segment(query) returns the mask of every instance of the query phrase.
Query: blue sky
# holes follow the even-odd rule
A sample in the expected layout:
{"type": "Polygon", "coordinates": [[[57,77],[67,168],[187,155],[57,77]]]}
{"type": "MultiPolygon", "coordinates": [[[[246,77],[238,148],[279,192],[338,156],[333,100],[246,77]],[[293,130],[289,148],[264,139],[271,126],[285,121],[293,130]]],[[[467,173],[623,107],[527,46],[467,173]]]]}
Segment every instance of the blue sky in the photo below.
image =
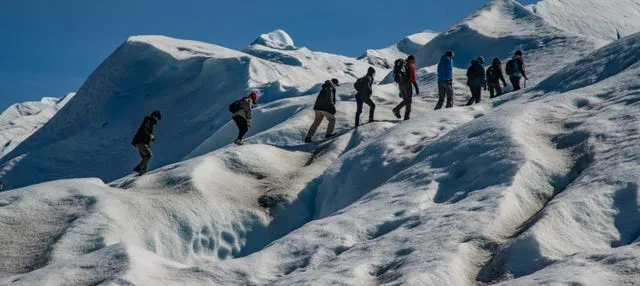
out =
{"type": "MultiPolygon", "coordinates": [[[[283,29],[290,34],[298,46],[305,46],[315,50],[354,56],[362,54],[365,49],[384,47],[409,34],[428,29],[442,31],[486,2],[481,0],[458,0],[454,1],[426,0],[387,1],[369,0],[326,0],[322,1],[294,0],[183,0],[121,0],[99,1],[75,0],[3,0],[0,5],[0,110],[13,103],[39,99],[45,96],[59,97],[78,89],[90,73],[113,51],[131,35],[160,34],[180,38],[203,41],[241,50],[260,34],[279,28],[283,29]]],[[[519,2],[526,4],[538,1],[528,0],[519,2]]]]}

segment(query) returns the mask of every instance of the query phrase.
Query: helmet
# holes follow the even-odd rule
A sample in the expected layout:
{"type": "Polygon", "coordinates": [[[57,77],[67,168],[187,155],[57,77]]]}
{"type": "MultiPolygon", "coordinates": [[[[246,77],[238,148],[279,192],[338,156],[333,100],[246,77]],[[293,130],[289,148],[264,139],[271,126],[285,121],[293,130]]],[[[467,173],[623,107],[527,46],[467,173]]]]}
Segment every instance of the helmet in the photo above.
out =
{"type": "Polygon", "coordinates": [[[334,78],[332,80],[331,78],[331,83],[335,86],[339,86],[339,82],[338,79],[334,78]]]}
{"type": "Polygon", "coordinates": [[[151,113],[151,117],[153,117],[157,119],[157,120],[161,120],[161,116],[162,118],[160,111],[156,110],[151,113]]]}

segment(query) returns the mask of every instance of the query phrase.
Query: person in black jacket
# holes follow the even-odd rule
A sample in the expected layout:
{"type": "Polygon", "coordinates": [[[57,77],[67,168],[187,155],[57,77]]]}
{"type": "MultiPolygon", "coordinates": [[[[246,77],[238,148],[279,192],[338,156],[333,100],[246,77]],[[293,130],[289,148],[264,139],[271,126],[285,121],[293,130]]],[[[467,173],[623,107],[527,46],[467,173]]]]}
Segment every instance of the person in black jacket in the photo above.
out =
{"type": "Polygon", "coordinates": [[[372,92],[372,85],[374,81],[375,71],[374,67],[369,67],[368,71],[366,76],[360,79],[361,83],[360,90],[358,90],[355,96],[357,105],[357,109],[356,113],[355,124],[356,127],[360,125],[360,116],[362,112],[363,108],[363,104],[367,104],[369,107],[369,122],[374,122],[374,115],[376,104],[371,100],[372,92]]]}
{"type": "Polygon", "coordinates": [[[484,57],[479,57],[475,60],[473,60],[471,65],[468,69],[467,74],[467,84],[471,90],[472,96],[469,100],[466,105],[468,106],[476,103],[480,103],[481,99],[481,92],[482,88],[487,89],[484,66],[483,68],[484,61],[484,57]]]}
{"type": "Polygon", "coordinates": [[[501,60],[495,57],[492,62],[492,66],[487,69],[486,76],[489,90],[490,94],[490,98],[498,97],[502,95],[502,88],[500,85],[500,81],[502,81],[504,87],[508,86],[507,85],[502,69],[501,60]]]}
{"type": "Polygon", "coordinates": [[[149,161],[152,157],[152,153],[149,146],[150,146],[151,141],[156,141],[153,132],[154,127],[161,119],[161,115],[160,111],[155,110],[150,115],[145,117],[142,123],[138,129],[131,143],[138,150],[142,160],[133,170],[140,175],[146,173],[149,161]]]}
{"type": "Polygon", "coordinates": [[[333,137],[333,132],[335,125],[335,116],[336,110],[335,106],[336,100],[336,90],[335,86],[339,86],[339,81],[335,78],[330,81],[328,80],[324,83],[315,103],[314,108],[315,119],[309,130],[305,139],[305,143],[309,143],[312,142],[312,138],[325,116],[329,122],[328,125],[325,138],[333,137]]]}

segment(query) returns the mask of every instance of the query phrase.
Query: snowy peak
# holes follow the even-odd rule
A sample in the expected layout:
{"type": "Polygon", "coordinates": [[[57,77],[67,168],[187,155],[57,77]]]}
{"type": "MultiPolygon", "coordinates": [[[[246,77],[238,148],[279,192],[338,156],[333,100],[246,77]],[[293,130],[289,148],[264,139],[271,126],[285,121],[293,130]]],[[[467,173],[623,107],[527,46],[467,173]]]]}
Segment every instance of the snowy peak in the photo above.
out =
{"type": "Polygon", "coordinates": [[[12,150],[50,120],[76,93],[70,93],[62,98],[45,97],[39,101],[27,102],[12,105],[0,114],[0,158],[12,150]]]}
{"type": "Polygon", "coordinates": [[[610,41],[615,40],[619,38],[618,33],[622,38],[640,31],[640,21],[637,20],[640,16],[640,3],[636,0],[612,0],[608,1],[594,0],[545,0],[527,7],[534,13],[553,25],[561,29],[583,35],[610,41]]]}
{"type": "Polygon", "coordinates": [[[536,29],[543,24],[543,20],[536,16],[530,11],[520,4],[512,0],[495,0],[488,3],[482,8],[476,11],[455,25],[452,29],[459,28],[465,26],[487,36],[496,38],[508,35],[518,35],[527,34],[536,29]]]}
{"type": "Polygon", "coordinates": [[[438,33],[430,31],[424,31],[422,32],[410,35],[402,39],[396,43],[386,48],[380,49],[369,49],[361,56],[358,59],[364,60],[373,65],[384,68],[391,68],[395,60],[399,58],[404,58],[410,54],[414,54],[422,48],[426,44],[438,35],[438,33]]]}
{"type": "Polygon", "coordinates": [[[527,73],[535,76],[534,83],[541,80],[605,44],[599,40],[585,37],[556,28],[517,2],[510,0],[494,0],[469,15],[444,32],[439,35],[427,44],[416,54],[417,66],[421,68],[436,65],[446,50],[453,50],[455,54],[454,65],[459,68],[467,68],[471,61],[479,56],[489,59],[497,58],[505,62],[512,57],[516,50],[523,50],[526,62],[535,64],[527,65],[527,73]],[[551,57],[548,55],[562,55],[562,57],[551,57]]]}
{"type": "Polygon", "coordinates": [[[283,30],[279,29],[269,33],[263,34],[258,37],[251,45],[261,45],[275,49],[286,50],[291,50],[296,49],[294,42],[290,35],[283,30]]]}

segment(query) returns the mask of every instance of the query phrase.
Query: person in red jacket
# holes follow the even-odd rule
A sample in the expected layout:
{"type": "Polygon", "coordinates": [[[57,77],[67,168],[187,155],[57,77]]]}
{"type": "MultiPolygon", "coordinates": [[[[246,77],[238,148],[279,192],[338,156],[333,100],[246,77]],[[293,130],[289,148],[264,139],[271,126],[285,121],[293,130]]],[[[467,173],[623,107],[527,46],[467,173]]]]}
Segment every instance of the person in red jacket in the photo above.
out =
{"type": "Polygon", "coordinates": [[[409,120],[410,118],[411,109],[413,92],[412,85],[415,89],[416,95],[419,94],[419,88],[417,82],[415,64],[415,58],[413,55],[409,55],[406,61],[404,79],[399,83],[400,95],[403,100],[400,104],[393,109],[394,115],[399,119],[401,118],[400,109],[405,108],[404,120],[409,120]]]}

